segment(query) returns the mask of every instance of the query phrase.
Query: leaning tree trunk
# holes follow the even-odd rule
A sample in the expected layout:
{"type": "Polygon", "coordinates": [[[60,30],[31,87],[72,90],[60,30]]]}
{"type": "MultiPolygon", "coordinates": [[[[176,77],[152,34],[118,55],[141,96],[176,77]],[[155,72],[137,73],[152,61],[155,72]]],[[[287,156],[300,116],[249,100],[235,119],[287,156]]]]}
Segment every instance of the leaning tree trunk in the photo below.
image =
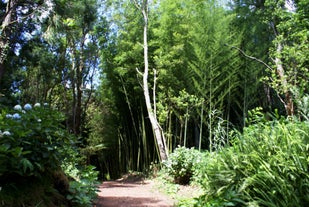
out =
{"type": "Polygon", "coordinates": [[[148,83],[149,65],[148,60],[148,42],[147,38],[148,28],[148,0],[142,0],[142,3],[138,4],[137,0],[133,0],[137,8],[140,9],[143,15],[144,21],[144,31],[143,35],[144,45],[143,44],[144,50],[144,63],[143,84],[143,88],[146,105],[148,116],[150,120],[155,138],[157,143],[160,155],[160,157],[162,161],[167,159],[168,154],[167,153],[166,145],[162,130],[157,119],[152,106],[151,103],[149,90],[148,83]]]}

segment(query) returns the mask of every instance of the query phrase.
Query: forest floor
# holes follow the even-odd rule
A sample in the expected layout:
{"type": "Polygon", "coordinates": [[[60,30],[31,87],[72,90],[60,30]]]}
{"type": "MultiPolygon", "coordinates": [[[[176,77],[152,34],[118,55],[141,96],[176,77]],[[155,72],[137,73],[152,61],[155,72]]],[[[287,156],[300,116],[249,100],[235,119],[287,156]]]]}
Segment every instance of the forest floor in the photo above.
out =
{"type": "Polygon", "coordinates": [[[100,185],[98,195],[98,199],[96,203],[96,207],[171,207],[176,206],[177,200],[180,196],[186,198],[192,197],[196,195],[197,190],[189,186],[180,186],[175,193],[176,195],[168,195],[164,192],[165,190],[163,185],[159,184],[155,180],[134,179],[121,178],[115,181],[105,181],[100,185]]]}

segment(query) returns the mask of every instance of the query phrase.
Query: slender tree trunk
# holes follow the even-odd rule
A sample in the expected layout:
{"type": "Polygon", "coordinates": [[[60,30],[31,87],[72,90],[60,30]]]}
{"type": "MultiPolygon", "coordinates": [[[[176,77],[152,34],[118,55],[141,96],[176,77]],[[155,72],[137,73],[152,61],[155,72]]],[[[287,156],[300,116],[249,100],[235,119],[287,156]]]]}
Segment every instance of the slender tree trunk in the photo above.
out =
{"type": "Polygon", "coordinates": [[[85,88],[84,83],[83,76],[85,69],[85,60],[84,49],[86,38],[86,34],[84,31],[81,39],[80,48],[80,54],[78,58],[76,58],[76,60],[78,64],[76,76],[76,87],[77,95],[75,117],[75,133],[76,135],[80,135],[81,133],[82,119],[82,115],[84,110],[82,107],[83,89],[85,88]]]}
{"type": "Polygon", "coordinates": [[[294,115],[294,106],[291,92],[290,91],[288,88],[289,87],[288,84],[287,80],[285,76],[285,72],[284,67],[283,67],[281,58],[277,57],[282,53],[282,43],[279,42],[277,46],[277,55],[274,62],[275,62],[277,73],[279,77],[283,90],[285,97],[285,99],[284,104],[287,115],[290,116],[294,115]]]}
{"type": "Polygon", "coordinates": [[[212,54],[211,56],[211,64],[209,70],[210,77],[209,82],[209,113],[208,111],[209,115],[209,148],[211,153],[213,149],[213,136],[212,132],[213,133],[212,129],[213,117],[212,100],[212,77],[213,79],[212,74],[212,54]]]}
{"type": "Polygon", "coordinates": [[[156,113],[157,115],[156,102],[156,87],[157,73],[155,69],[153,69],[154,74],[153,89],[153,109],[155,118],[157,119],[156,113]]]}
{"type": "Polygon", "coordinates": [[[130,114],[132,122],[132,123],[134,130],[136,136],[138,136],[138,128],[137,130],[136,122],[134,118],[133,112],[129,98],[127,90],[125,86],[125,82],[124,82],[122,77],[120,77],[121,82],[122,86],[125,96],[128,107],[130,114]]]}
{"type": "Polygon", "coordinates": [[[167,141],[168,143],[168,150],[172,151],[173,147],[173,143],[172,128],[172,113],[170,110],[168,113],[168,118],[169,116],[168,121],[168,139],[167,137],[168,141],[167,141]]]}
{"type": "MultiPolygon", "coordinates": [[[[289,91],[289,87],[287,79],[283,65],[282,60],[280,57],[282,53],[283,45],[281,41],[278,41],[276,51],[277,53],[274,62],[276,66],[276,71],[279,77],[279,79],[284,95],[285,100],[281,100],[283,103],[284,104],[287,115],[290,116],[294,115],[294,107],[292,95],[290,89],[289,91]]],[[[277,26],[274,22],[270,22],[270,24],[273,30],[275,36],[278,37],[279,35],[279,33],[276,26],[277,26]]]]}
{"type": "Polygon", "coordinates": [[[78,50],[76,45],[74,45],[74,41],[72,40],[70,47],[71,47],[72,53],[71,58],[72,56],[72,92],[73,96],[72,107],[72,125],[73,123],[72,129],[75,135],[80,135],[81,133],[82,117],[83,109],[82,104],[83,92],[84,84],[83,79],[83,75],[85,68],[84,46],[86,40],[86,36],[85,33],[82,37],[81,42],[79,46],[80,50],[80,54],[79,55],[77,50],[78,50]]]}
{"type": "Polygon", "coordinates": [[[70,74],[71,78],[72,96],[72,109],[71,107],[72,113],[72,119],[70,129],[74,132],[72,133],[76,134],[76,130],[75,132],[76,126],[76,121],[75,123],[76,117],[77,94],[76,91],[77,86],[76,79],[76,74],[78,69],[76,68],[79,66],[76,66],[76,53],[73,43],[72,46],[72,52],[71,56],[72,60],[72,70],[70,74]]]}
{"type": "Polygon", "coordinates": [[[151,104],[149,89],[148,84],[149,65],[148,60],[148,41],[147,37],[148,29],[148,0],[142,0],[142,3],[138,4],[136,0],[134,2],[137,8],[140,9],[143,15],[144,21],[144,30],[143,34],[144,46],[144,63],[143,84],[143,88],[146,105],[148,116],[150,120],[154,134],[158,146],[159,154],[160,152],[160,157],[162,161],[167,159],[168,154],[167,153],[166,145],[162,130],[162,129],[159,124],[151,104]]]}
{"type": "Polygon", "coordinates": [[[83,78],[84,63],[83,56],[81,55],[80,59],[81,59],[79,64],[80,64],[78,68],[77,67],[76,82],[76,93],[77,91],[76,101],[75,120],[75,128],[74,130],[76,135],[80,135],[81,131],[81,127],[82,103],[82,98],[83,78]]]}
{"type": "Polygon", "coordinates": [[[184,125],[183,120],[180,120],[180,125],[179,140],[179,144],[180,146],[183,145],[183,133],[184,125]]]}
{"type": "Polygon", "coordinates": [[[6,60],[7,54],[9,47],[9,38],[11,31],[10,24],[11,26],[14,20],[14,16],[13,13],[15,9],[16,4],[16,0],[9,0],[7,3],[6,11],[4,15],[4,19],[1,24],[0,40],[0,84],[3,77],[5,70],[4,61],[6,60]]]}
{"type": "Polygon", "coordinates": [[[187,137],[187,128],[188,124],[189,110],[189,102],[188,105],[186,109],[185,119],[185,123],[184,136],[184,145],[182,146],[186,147],[187,137]]]}
{"type": "Polygon", "coordinates": [[[199,126],[198,121],[194,121],[194,143],[195,149],[199,149],[199,135],[200,131],[199,133],[200,130],[199,126]]]}
{"type": "Polygon", "coordinates": [[[201,150],[202,139],[203,127],[203,120],[204,106],[204,99],[202,102],[201,110],[200,125],[200,127],[199,139],[198,148],[200,152],[201,150]]]}

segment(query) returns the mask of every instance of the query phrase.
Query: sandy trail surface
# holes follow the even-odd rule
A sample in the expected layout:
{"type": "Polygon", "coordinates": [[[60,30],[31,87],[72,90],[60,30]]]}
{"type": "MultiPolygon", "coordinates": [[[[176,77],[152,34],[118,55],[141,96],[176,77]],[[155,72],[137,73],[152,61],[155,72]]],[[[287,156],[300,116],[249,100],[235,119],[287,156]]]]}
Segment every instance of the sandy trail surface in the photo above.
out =
{"type": "Polygon", "coordinates": [[[149,180],[143,181],[128,181],[118,180],[116,181],[106,181],[101,184],[99,190],[98,196],[98,200],[96,203],[96,207],[174,207],[175,201],[166,195],[160,193],[158,189],[155,185],[153,181],[149,180]]]}

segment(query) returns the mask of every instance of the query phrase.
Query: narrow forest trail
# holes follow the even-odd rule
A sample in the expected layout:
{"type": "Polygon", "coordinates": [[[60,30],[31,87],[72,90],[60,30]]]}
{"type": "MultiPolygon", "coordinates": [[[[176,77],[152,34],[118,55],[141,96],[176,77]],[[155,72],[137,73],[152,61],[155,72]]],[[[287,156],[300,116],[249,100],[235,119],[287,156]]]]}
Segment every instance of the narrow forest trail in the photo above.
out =
{"type": "Polygon", "coordinates": [[[101,184],[99,188],[98,199],[97,204],[96,202],[96,207],[173,207],[175,202],[175,201],[166,195],[160,193],[158,189],[155,185],[153,181],[149,180],[136,180],[126,181],[121,179],[116,181],[106,181],[101,184]]]}

